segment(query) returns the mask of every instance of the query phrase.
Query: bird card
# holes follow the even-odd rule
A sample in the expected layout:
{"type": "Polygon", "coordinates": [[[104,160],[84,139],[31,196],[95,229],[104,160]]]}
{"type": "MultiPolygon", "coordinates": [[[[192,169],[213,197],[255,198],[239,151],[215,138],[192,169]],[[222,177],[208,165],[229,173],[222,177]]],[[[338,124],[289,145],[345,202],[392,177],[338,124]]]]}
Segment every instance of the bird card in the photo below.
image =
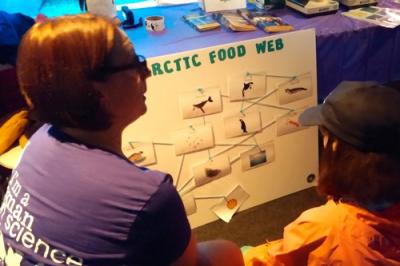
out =
{"type": "Polygon", "coordinates": [[[174,139],[175,151],[176,155],[180,155],[202,150],[205,149],[214,147],[214,139],[212,127],[210,124],[205,124],[207,125],[192,126],[176,131],[174,135],[174,139]]]}
{"type": "Polygon", "coordinates": [[[246,75],[242,76],[232,76],[228,78],[229,97],[230,101],[237,101],[250,99],[259,98],[265,95],[266,91],[266,80],[265,75],[246,75]]]}
{"type": "Polygon", "coordinates": [[[149,142],[128,142],[127,144],[123,146],[122,150],[124,154],[129,160],[137,165],[141,166],[145,166],[150,165],[158,163],[157,162],[156,156],[153,143],[149,142]]]}
{"type": "Polygon", "coordinates": [[[275,156],[274,143],[271,141],[264,143],[251,149],[250,150],[240,154],[240,157],[243,171],[249,170],[266,164],[270,163],[275,160],[275,156]]]}
{"type": "Polygon", "coordinates": [[[197,206],[193,194],[187,194],[182,197],[182,200],[186,213],[187,216],[191,215],[197,212],[197,206]]]}
{"type": "Polygon", "coordinates": [[[255,112],[244,113],[240,113],[237,115],[224,118],[225,137],[229,138],[241,136],[261,131],[261,116],[259,111],[253,111],[255,112]]]}
{"type": "Polygon", "coordinates": [[[278,86],[278,93],[277,93],[279,104],[285,104],[303,99],[312,96],[312,88],[311,73],[307,73],[302,75],[300,75],[283,83],[278,86]]]}
{"type": "Polygon", "coordinates": [[[193,174],[196,186],[196,187],[204,185],[210,182],[218,179],[231,173],[231,166],[230,161],[228,156],[223,154],[206,162],[196,166],[193,169],[193,174]]]}
{"type": "Polygon", "coordinates": [[[179,104],[183,118],[184,119],[198,117],[212,114],[217,113],[222,111],[222,102],[220,93],[220,89],[200,89],[198,90],[184,93],[179,96],[179,104]]]}
{"type": "Polygon", "coordinates": [[[276,124],[277,136],[280,136],[298,131],[307,128],[302,126],[301,126],[298,120],[299,119],[299,115],[306,109],[304,108],[300,108],[302,109],[295,110],[277,119],[276,124]]]}
{"type": "Polygon", "coordinates": [[[221,219],[227,223],[231,220],[232,216],[237,212],[242,204],[248,199],[249,195],[239,184],[234,190],[230,193],[219,203],[211,208],[212,211],[221,219]]]}

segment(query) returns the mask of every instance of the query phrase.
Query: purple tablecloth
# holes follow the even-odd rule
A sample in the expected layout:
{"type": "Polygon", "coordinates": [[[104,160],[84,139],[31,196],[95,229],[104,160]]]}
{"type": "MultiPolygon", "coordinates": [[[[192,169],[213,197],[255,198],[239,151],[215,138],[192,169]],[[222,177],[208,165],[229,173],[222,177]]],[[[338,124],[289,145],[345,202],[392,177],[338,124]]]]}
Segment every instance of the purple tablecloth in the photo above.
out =
{"type": "MultiPolygon", "coordinates": [[[[388,29],[365,22],[351,19],[341,15],[342,10],[334,14],[307,18],[289,9],[283,9],[272,12],[292,25],[298,30],[302,29],[315,28],[317,36],[317,63],[318,97],[322,100],[341,80],[373,80],[384,82],[395,79],[400,79],[400,27],[393,29],[388,29]]],[[[158,56],[245,40],[262,37],[269,35],[260,30],[252,32],[233,32],[223,29],[200,33],[195,30],[183,21],[182,16],[199,9],[196,3],[187,5],[141,9],[134,11],[136,18],[152,15],[161,15],[165,17],[166,29],[163,33],[156,34],[147,32],[143,27],[126,31],[135,45],[137,52],[149,57],[158,56]]],[[[379,6],[396,8],[400,9],[400,4],[393,3],[392,0],[384,0],[379,2],[379,6]]]]}

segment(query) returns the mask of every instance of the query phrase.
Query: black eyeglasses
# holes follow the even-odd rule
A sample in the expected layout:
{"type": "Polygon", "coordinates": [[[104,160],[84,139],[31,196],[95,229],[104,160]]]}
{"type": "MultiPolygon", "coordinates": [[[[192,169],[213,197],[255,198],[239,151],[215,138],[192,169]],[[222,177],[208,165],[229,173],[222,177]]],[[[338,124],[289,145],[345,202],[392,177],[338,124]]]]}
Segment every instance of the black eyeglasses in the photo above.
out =
{"type": "Polygon", "coordinates": [[[133,62],[120,66],[105,67],[100,70],[96,74],[92,75],[92,79],[99,80],[103,79],[107,75],[112,74],[130,69],[136,69],[143,76],[148,77],[151,75],[151,71],[149,70],[147,66],[147,62],[145,57],[141,55],[136,55],[136,56],[133,62]]]}
{"type": "Polygon", "coordinates": [[[147,62],[145,57],[141,55],[136,55],[136,56],[133,62],[132,63],[120,66],[108,67],[104,70],[108,73],[106,74],[110,74],[123,71],[130,69],[136,69],[140,71],[141,72],[145,72],[145,71],[149,72],[148,68],[147,67],[147,62]]]}

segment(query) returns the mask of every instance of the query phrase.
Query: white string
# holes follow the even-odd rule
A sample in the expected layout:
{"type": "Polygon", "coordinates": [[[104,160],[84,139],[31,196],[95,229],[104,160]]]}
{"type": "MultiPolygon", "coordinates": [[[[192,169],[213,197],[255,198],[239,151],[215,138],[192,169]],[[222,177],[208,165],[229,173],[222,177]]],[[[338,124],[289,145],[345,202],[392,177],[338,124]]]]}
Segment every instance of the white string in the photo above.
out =
{"type": "Polygon", "coordinates": [[[174,143],[160,142],[153,142],[154,145],[166,145],[170,146],[174,145],[174,143]]]}
{"type": "Polygon", "coordinates": [[[240,160],[240,155],[239,155],[235,157],[231,160],[230,161],[230,165],[231,165],[237,161],[240,160]]]}
{"type": "Polygon", "coordinates": [[[213,199],[221,199],[221,198],[226,200],[226,196],[195,196],[197,197],[192,197],[196,200],[200,200],[213,199]]]}
{"type": "MultiPolygon", "coordinates": [[[[269,104],[263,103],[256,103],[257,105],[273,108],[279,109],[283,110],[294,111],[294,109],[286,107],[269,104]]],[[[250,101],[245,101],[250,103],[254,103],[256,102],[250,101]]]]}
{"type": "Polygon", "coordinates": [[[176,187],[178,187],[181,173],[183,167],[183,163],[185,158],[185,154],[183,154],[181,158],[180,166],[178,172],[176,183],[176,187]]]}
{"type": "Polygon", "coordinates": [[[267,98],[278,90],[279,89],[275,89],[270,92],[261,97],[254,102],[253,102],[249,105],[242,109],[242,111],[244,111],[257,104],[261,101],[267,98]]]}
{"type": "MultiPolygon", "coordinates": [[[[255,147],[255,145],[253,144],[237,144],[237,146],[248,146],[246,147],[250,146],[255,147]]],[[[226,143],[227,144],[215,144],[215,146],[230,146],[234,144],[230,144],[226,143]]]]}
{"type": "Polygon", "coordinates": [[[293,79],[297,77],[298,76],[292,76],[278,75],[265,74],[266,77],[271,77],[280,78],[284,78],[293,79]]]}
{"type": "Polygon", "coordinates": [[[178,189],[178,192],[181,192],[193,179],[194,181],[194,177],[192,177],[188,179],[182,187],[178,189]]]}

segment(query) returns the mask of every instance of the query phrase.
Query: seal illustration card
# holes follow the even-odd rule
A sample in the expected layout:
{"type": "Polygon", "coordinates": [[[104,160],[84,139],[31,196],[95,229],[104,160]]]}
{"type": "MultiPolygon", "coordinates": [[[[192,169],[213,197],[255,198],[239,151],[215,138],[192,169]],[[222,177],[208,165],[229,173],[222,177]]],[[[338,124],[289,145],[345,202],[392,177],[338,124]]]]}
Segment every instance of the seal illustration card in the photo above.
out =
{"type": "Polygon", "coordinates": [[[193,169],[193,174],[196,186],[201,186],[210,182],[218,179],[226,175],[230,174],[231,168],[230,162],[228,156],[223,154],[206,162],[196,166],[193,169]]]}
{"type": "Polygon", "coordinates": [[[303,99],[312,96],[312,84],[311,75],[308,71],[308,73],[301,75],[282,83],[278,87],[278,98],[279,104],[285,104],[303,99]]]}

